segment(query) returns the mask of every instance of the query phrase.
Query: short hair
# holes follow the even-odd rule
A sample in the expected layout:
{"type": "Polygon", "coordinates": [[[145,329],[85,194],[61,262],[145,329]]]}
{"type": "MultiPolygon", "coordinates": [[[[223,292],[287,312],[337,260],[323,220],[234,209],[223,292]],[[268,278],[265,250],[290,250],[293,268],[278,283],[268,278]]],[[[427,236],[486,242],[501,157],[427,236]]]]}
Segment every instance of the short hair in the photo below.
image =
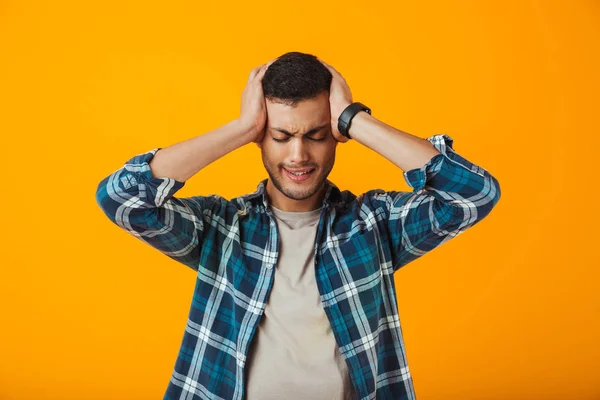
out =
{"type": "Polygon", "coordinates": [[[296,105],[299,101],[313,98],[323,92],[329,92],[332,79],[332,74],[314,55],[298,52],[288,52],[277,58],[269,67],[265,73],[262,82],[264,96],[269,101],[281,103],[291,106],[296,105]]]}

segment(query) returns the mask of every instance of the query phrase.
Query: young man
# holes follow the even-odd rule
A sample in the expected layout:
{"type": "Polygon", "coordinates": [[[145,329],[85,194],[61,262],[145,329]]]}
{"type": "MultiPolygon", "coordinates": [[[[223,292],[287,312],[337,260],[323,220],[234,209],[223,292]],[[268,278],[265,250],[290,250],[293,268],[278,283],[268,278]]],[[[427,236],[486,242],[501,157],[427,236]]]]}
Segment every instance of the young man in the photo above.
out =
{"type": "Polygon", "coordinates": [[[100,182],[95,199],[109,219],[142,241],[197,272],[197,279],[188,322],[164,399],[416,399],[399,321],[393,276],[398,269],[473,226],[487,216],[500,198],[499,182],[485,170],[455,153],[450,136],[442,134],[423,139],[393,128],[377,120],[363,104],[353,102],[350,89],[340,74],[331,66],[311,55],[293,52],[252,70],[243,93],[240,117],[215,130],[180,143],[139,154],[100,182]],[[228,153],[252,141],[260,147],[268,178],[259,183],[256,192],[229,200],[217,195],[176,198],[175,193],[198,171],[228,153]],[[341,191],[327,178],[334,164],[336,146],[353,138],[397,165],[413,192],[371,190],[358,196],[346,190],[341,191]]]}

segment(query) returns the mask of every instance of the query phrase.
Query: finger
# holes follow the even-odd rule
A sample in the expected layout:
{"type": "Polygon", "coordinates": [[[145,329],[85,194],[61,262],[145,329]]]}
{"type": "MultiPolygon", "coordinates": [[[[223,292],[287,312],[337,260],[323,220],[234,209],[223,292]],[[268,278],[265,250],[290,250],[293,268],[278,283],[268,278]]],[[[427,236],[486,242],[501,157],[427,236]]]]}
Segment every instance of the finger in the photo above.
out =
{"type": "Polygon", "coordinates": [[[263,65],[256,75],[255,78],[256,79],[260,82],[263,78],[268,68],[268,64],[264,64],[266,65],[263,65]]]}
{"type": "Polygon", "coordinates": [[[266,72],[270,66],[276,59],[273,59],[271,60],[265,64],[262,65],[259,70],[255,76],[255,80],[256,79],[260,82],[262,82],[262,80],[266,72]]]}
{"type": "Polygon", "coordinates": [[[248,78],[248,82],[250,82],[254,77],[258,71],[259,67],[254,67],[250,72],[248,78]]]}
{"type": "Polygon", "coordinates": [[[248,82],[250,82],[256,75],[259,71],[262,66],[263,65],[256,67],[252,69],[250,73],[248,78],[248,82]]]}
{"type": "Polygon", "coordinates": [[[332,66],[328,64],[324,61],[318,58],[318,59],[332,74],[338,72],[332,66]]]}
{"type": "Polygon", "coordinates": [[[332,66],[328,64],[321,60],[320,60],[323,64],[330,72],[331,73],[334,80],[338,80],[345,81],[344,77],[332,66]]]}
{"type": "Polygon", "coordinates": [[[261,81],[264,75],[264,74],[268,68],[276,59],[273,59],[268,62],[269,63],[263,64],[253,69],[250,73],[248,78],[248,82],[258,77],[261,81]]]}

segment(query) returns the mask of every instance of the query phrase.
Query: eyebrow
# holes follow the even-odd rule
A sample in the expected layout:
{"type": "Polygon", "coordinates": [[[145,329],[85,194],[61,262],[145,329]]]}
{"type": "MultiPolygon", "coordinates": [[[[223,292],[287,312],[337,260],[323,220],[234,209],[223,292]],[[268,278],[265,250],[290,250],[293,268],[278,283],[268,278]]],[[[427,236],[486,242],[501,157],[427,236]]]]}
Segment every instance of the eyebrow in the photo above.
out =
{"type": "MultiPolygon", "coordinates": [[[[330,124],[328,123],[325,124],[317,127],[312,128],[304,134],[304,136],[309,135],[313,135],[322,129],[328,126],[330,124]]],[[[290,137],[295,135],[296,134],[285,130],[281,128],[274,127],[270,127],[270,129],[272,129],[285,134],[285,135],[290,136],[290,137]]]]}

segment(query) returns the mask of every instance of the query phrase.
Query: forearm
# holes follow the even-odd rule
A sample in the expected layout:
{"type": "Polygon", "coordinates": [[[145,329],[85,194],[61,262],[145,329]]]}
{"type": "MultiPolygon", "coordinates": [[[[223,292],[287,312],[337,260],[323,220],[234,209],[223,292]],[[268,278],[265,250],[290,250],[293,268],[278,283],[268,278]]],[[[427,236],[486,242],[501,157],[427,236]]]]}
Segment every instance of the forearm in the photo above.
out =
{"type": "Polygon", "coordinates": [[[416,168],[420,168],[435,155],[440,154],[438,150],[427,140],[407,133],[394,128],[382,122],[365,112],[359,112],[352,120],[350,128],[348,132],[353,139],[378,153],[400,168],[404,171],[408,171],[416,168]]]}
{"type": "Polygon", "coordinates": [[[160,149],[149,164],[153,176],[159,178],[168,177],[184,183],[203,168],[234,150],[252,141],[252,133],[248,130],[243,128],[237,119],[216,129],[182,142],[160,149]]]}

